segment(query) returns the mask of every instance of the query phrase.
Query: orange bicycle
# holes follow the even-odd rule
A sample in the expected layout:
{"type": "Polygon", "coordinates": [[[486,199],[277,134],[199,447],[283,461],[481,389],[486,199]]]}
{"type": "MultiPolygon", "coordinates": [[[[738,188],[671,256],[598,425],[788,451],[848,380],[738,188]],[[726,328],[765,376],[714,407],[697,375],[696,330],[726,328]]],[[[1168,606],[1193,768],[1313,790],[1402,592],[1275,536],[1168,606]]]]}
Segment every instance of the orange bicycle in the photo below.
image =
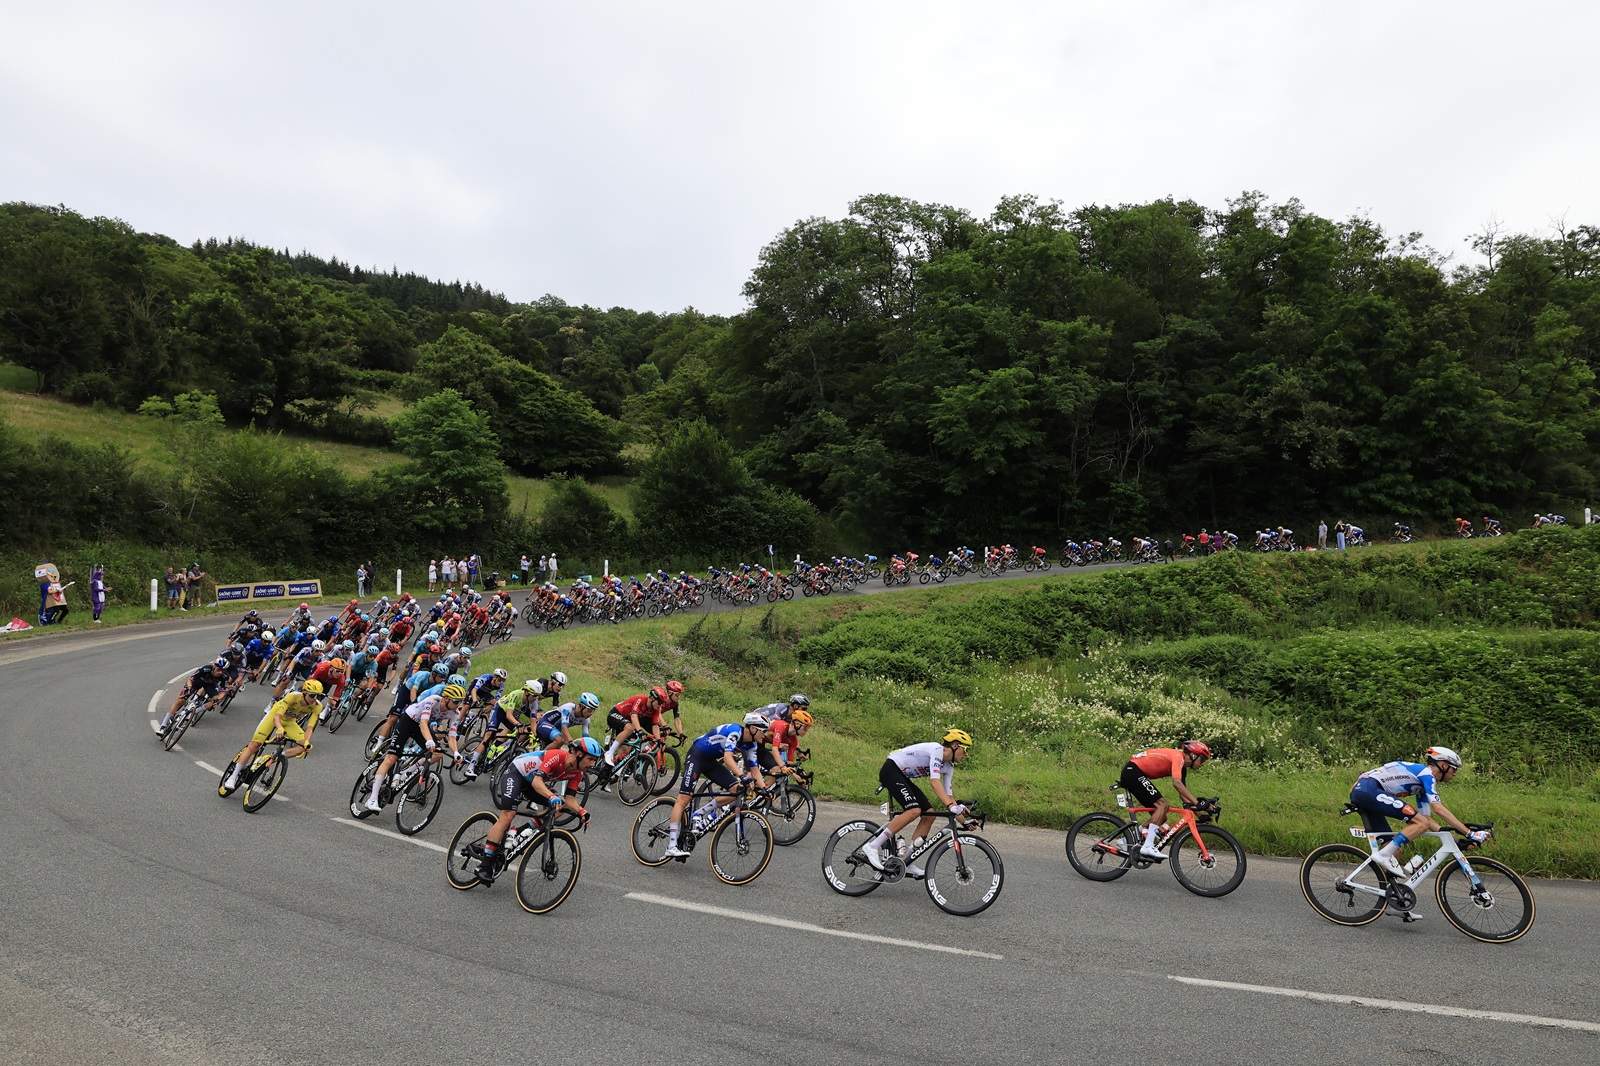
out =
{"type": "MultiPolygon", "coordinates": [[[[1155,847],[1165,853],[1164,858],[1150,858],[1139,853],[1140,833],[1137,818],[1126,821],[1114,813],[1096,812],[1081,816],[1068,830],[1065,845],[1069,860],[1078,874],[1095,881],[1113,881],[1133,868],[1144,869],[1168,861],[1176,880],[1189,891],[1205,897],[1220,897],[1235,890],[1246,876],[1246,854],[1236,838],[1215,823],[1221,812],[1217,797],[1201,798],[1196,805],[1168,811],[1169,822],[1157,836],[1155,847]]],[[[1119,806],[1132,815],[1152,813],[1153,807],[1128,808],[1128,794],[1120,784],[1112,786],[1119,806]]]]}

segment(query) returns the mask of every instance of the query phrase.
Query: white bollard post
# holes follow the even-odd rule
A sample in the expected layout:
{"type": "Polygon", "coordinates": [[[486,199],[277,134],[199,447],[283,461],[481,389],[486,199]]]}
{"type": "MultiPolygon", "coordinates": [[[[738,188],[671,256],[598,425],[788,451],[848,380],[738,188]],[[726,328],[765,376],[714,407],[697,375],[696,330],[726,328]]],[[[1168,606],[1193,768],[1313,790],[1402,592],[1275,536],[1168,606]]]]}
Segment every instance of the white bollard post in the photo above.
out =
{"type": "Polygon", "coordinates": [[[609,559],[605,559],[603,565],[603,575],[609,577],[609,559]]]}
{"type": "Polygon", "coordinates": [[[150,610],[153,612],[158,611],[158,579],[151,579],[150,586],[150,610]]]}
{"type": "Polygon", "coordinates": [[[1589,507],[1585,507],[1585,521],[1584,523],[1586,527],[1592,522],[1592,509],[1589,507]]]}
{"type": "Polygon", "coordinates": [[[396,597],[400,596],[403,592],[402,583],[402,571],[397,568],[396,575],[396,597]]]}

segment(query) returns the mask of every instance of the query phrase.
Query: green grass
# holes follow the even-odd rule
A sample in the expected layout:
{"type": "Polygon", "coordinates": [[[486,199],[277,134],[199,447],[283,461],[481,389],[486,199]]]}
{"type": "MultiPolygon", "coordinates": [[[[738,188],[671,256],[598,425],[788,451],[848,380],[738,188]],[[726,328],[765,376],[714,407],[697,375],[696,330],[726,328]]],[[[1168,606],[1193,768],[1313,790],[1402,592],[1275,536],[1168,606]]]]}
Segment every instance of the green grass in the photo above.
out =
{"type": "Polygon", "coordinates": [[[21,391],[32,392],[38,388],[38,376],[34,371],[8,363],[0,363],[0,390],[9,391],[21,391]]]}
{"type": "MultiPolygon", "coordinates": [[[[697,734],[798,689],[810,693],[819,724],[808,737],[820,797],[876,804],[877,771],[887,751],[956,723],[973,729],[979,742],[959,773],[957,789],[1005,822],[1064,829],[1080,814],[1113,806],[1110,784],[1126,757],[1145,742],[1110,738],[1091,726],[1053,728],[1045,745],[1025,740],[1028,693],[1042,685],[1071,686],[1089,669],[1082,662],[979,665],[973,668],[969,696],[872,679],[834,677],[831,671],[799,662],[786,648],[798,634],[828,628],[839,616],[853,613],[861,602],[853,599],[786,604],[775,610],[757,608],[708,618],[698,615],[609,627],[560,631],[480,654],[474,667],[505,666],[515,679],[566,670],[576,691],[594,691],[605,707],[671,677],[685,681],[685,728],[697,734]],[[774,639],[750,639],[752,631],[774,639]]],[[[1336,815],[1357,775],[1376,760],[1357,753],[1335,766],[1312,754],[1300,759],[1288,744],[1282,752],[1213,761],[1190,782],[1197,793],[1222,796],[1225,824],[1255,854],[1301,856],[1320,844],[1348,838],[1349,821],[1336,815]]],[[[1490,853],[1530,875],[1600,878],[1600,837],[1573,830],[1600,815],[1600,773],[1580,768],[1558,769],[1536,784],[1503,781],[1476,774],[1470,766],[1443,798],[1464,820],[1495,822],[1500,833],[1490,853]]],[[[931,593],[893,593],[873,598],[873,607],[916,608],[947,598],[968,598],[969,590],[954,588],[931,593]]]]}
{"type": "MultiPolygon", "coordinates": [[[[547,480],[511,475],[507,478],[510,495],[510,512],[518,515],[525,508],[530,517],[537,518],[542,512],[550,493],[550,484],[547,480]]],[[[592,480],[588,483],[622,516],[631,520],[633,515],[630,487],[632,479],[624,475],[607,475],[592,480]]]]}

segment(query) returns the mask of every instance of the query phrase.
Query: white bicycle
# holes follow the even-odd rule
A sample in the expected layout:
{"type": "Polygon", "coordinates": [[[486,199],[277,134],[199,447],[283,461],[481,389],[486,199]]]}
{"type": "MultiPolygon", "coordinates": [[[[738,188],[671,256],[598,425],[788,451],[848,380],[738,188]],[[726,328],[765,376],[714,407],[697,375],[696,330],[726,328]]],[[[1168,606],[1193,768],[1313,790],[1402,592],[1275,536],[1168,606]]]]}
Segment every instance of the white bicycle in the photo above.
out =
{"type": "MultiPolygon", "coordinates": [[[[1487,943],[1510,943],[1525,934],[1536,919],[1533,894],[1519,874],[1498,861],[1481,856],[1468,860],[1452,829],[1423,834],[1440,840],[1440,848],[1425,860],[1415,857],[1406,865],[1407,875],[1402,881],[1372,861],[1376,852],[1395,832],[1371,832],[1359,826],[1351,826],[1351,836],[1368,841],[1368,850],[1344,842],[1321,846],[1304,858],[1299,879],[1307,902],[1323,917],[1340,925],[1359,926],[1374,922],[1392,905],[1404,922],[1416,921],[1417,887],[1437,870],[1433,893],[1445,918],[1466,935],[1487,943]]],[[[1493,825],[1468,825],[1471,830],[1493,831],[1493,825]]],[[[1341,814],[1360,813],[1347,806],[1341,814]]]]}

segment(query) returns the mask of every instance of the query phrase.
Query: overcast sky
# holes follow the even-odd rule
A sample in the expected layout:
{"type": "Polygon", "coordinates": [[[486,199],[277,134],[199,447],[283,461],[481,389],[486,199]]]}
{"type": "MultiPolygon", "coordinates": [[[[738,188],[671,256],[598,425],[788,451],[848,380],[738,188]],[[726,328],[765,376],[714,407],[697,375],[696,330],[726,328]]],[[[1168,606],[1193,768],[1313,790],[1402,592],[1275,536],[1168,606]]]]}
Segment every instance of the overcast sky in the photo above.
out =
{"type": "Polygon", "coordinates": [[[1216,207],[1248,188],[1338,219],[1364,213],[1393,235],[1419,229],[1433,248],[1472,260],[1464,239],[1495,217],[1513,231],[1546,232],[1555,219],[1600,224],[1600,67],[1589,56],[1600,35],[1600,4],[1572,3],[1353,2],[841,3],[216,3],[40,3],[0,2],[0,199],[63,205],[180,240],[233,236],[367,265],[477,281],[520,301],[552,293],[577,304],[734,313],[761,247],[799,218],[843,216],[855,196],[885,192],[987,215],[1002,196],[1024,192],[1066,204],[1141,202],[1171,194],[1216,207]]]}

